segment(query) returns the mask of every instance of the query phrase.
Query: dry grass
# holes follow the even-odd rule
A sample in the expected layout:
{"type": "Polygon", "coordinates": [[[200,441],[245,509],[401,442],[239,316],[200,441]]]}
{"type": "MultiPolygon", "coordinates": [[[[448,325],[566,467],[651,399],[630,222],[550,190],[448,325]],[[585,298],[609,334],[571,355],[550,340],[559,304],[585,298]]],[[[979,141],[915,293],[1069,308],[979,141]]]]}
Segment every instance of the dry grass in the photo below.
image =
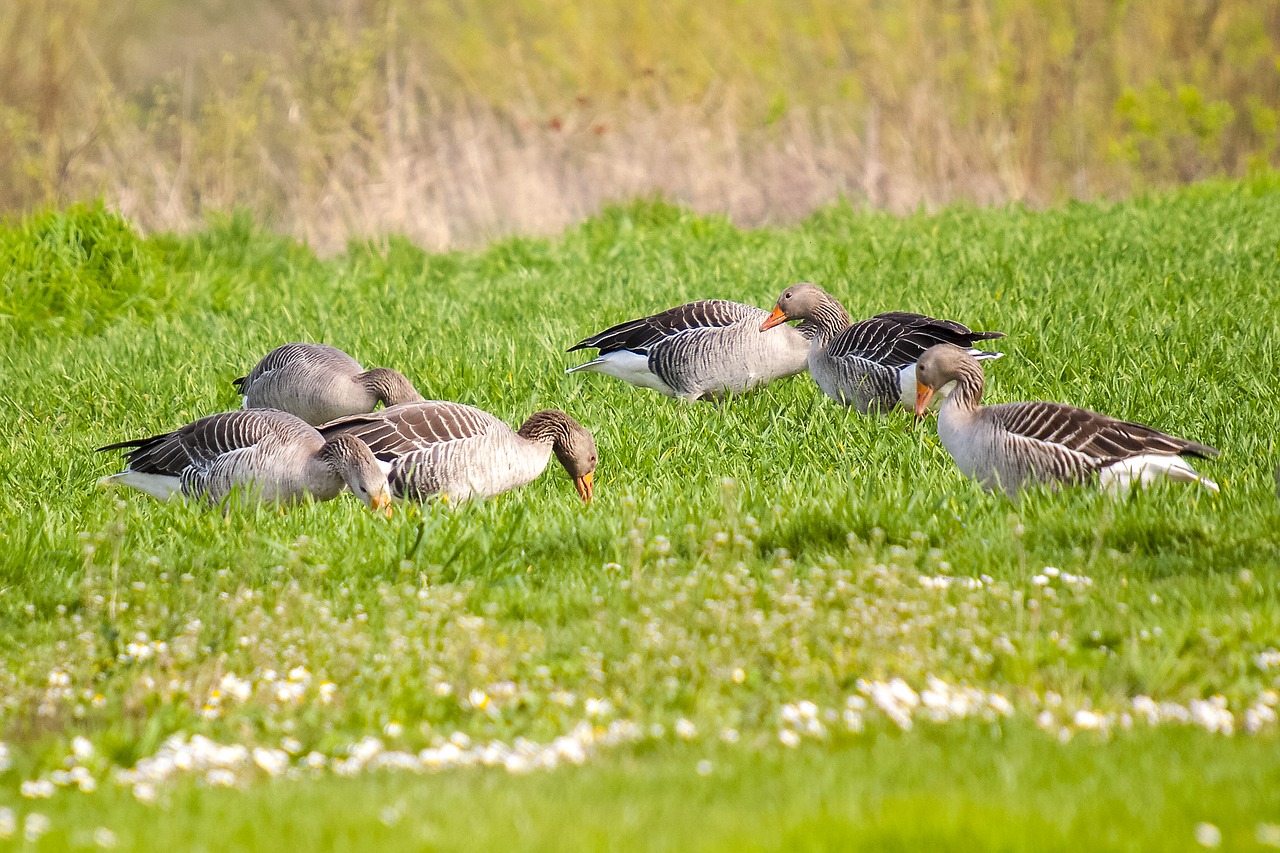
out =
{"type": "Polygon", "coordinates": [[[547,0],[518,5],[477,0],[444,6],[347,0],[212,4],[149,0],[102,4],[86,0],[20,0],[0,11],[0,45],[6,46],[0,90],[0,209],[17,210],[100,195],[147,229],[189,228],[211,212],[243,207],[329,252],[354,236],[400,232],[431,248],[444,248],[511,232],[554,232],[617,199],[660,192],[702,211],[726,211],[742,224],[790,221],[842,195],[897,212],[961,199],[989,203],[1103,196],[1280,164],[1280,1],[1153,2],[1125,6],[1078,0],[1047,9],[1026,0],[999,4],[917,0],[889,6],[816,0],[800,8],[778,0],[751,3],[577,4],[547,0]]]}

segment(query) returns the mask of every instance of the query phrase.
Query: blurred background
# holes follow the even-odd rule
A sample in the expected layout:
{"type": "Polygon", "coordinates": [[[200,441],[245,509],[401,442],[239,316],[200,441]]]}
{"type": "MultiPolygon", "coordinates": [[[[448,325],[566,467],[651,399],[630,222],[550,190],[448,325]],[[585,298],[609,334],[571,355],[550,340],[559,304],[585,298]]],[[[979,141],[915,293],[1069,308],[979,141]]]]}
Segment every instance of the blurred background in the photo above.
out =
{"type": "Polygon", "coordinates": [[[471,245],[501,233],[552,233],[615,200],[656,193],[703,211],[726,212],[742,225],[791,221],[836,198],[898,212],[950,202],[1049,204],[1069,198],[1109,197],[1218,175],[1235,176],[1280,165],[1280,0],[669,0],[661,3],[543,0],[6,0],[0,3],[0,212],[10,214],[100,197],[145,230],[188,229],[215,211],[241,210],[324,251],[339,251],[349,238],[399,232],[432,249],[471,245]]]}

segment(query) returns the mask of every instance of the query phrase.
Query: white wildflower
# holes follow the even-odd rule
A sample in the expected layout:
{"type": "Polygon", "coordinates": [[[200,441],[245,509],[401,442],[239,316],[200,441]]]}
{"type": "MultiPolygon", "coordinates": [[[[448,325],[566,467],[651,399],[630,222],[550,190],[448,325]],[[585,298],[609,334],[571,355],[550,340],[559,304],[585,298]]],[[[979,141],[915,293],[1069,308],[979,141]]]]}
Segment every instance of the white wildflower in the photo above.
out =
{"type": "Polygon", "coordinates": [[[40,779],[38,780],[29,780],[23,781],[20,785],[20,792],[23,797],[34,799],[43,799],[51,797],[55,791],[55,787],[53,782],[46,779],[40,779]]]}
{"type": "Polygon", "coordinates": [[[94,748],[92,743],[86,738],[82,736],[75,736],[72,741],[72,754],[78,762],[84,763],[89,761],[94,756],[94,748]]]}
{"type": "Polygon", "coordinates": [[[252,756],[254,763],[268,775],[273,777],[282,775],[289,768],[289,761],[288,754],[283,750],[258,747],[252,750],[252,756]]]}
{"type": "Polygon", "coordinates": [[[1197,843],[1204,847],[1211,848],[1217,848],[1221,843],[1222,838],[1221,832],[1217,826],[1211,823],[1205,822],[1197,823],[1194,830],[1194,836],[1197,843]]]}
{"type": "Polygon", "coordinates": [[[40,839],[51,827],[51,820],[45,815],[40,813],[32,812],[27,815],[24,822],[24,837],[27,842],[33,843],[40,839]]]}

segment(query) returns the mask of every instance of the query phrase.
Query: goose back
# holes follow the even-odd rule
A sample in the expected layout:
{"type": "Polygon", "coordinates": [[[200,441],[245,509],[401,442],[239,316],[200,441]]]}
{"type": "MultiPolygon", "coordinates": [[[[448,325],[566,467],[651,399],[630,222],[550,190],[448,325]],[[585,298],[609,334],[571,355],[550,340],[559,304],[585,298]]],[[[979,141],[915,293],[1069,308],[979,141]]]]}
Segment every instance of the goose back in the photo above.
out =
{"type": "Polygon", "coordinates": [[[525,440],[501,420],[480,409],[451,402],[431,401],[393,406],[374,413],[339,419],[320,428],[326,438],[341,434],[353,434],[367,444],[379,460],[384,462],[394,495],[418,501],[439,493],[459,502],[474,497],[486,498],[532,482],[546,467],[551,455],[551,445],[525,440]]]}
{"type": "Polygon", "coordinates": [[[570,351],[592,346],[601,350],[594,360],[569,371],[588,370],[609,374],[639,386],[652,388],[670,396],[693,400],[720,399],[729,394],[744,393],[768,382],[804,371],[807,363],[808,339],[803,332],[790,327],[758,332],[768,313],[756,307],[725,300],[702,300],[615,326],[578,343],[570,351]]]}
{"type": "Polygon", "coordinates": [[[244,408],[273,408],[292,413],[313,425],[319,425],[342,416],[371,411],[381,402],[391,404],[421,398],[406,379],[397,372],[382,367],[365,372],[359,362],[343,351],[325,344],[291,343],[273,349],[244,377],[234,381],[242,393],[244,408]]]}
{"type": "Polygon", "coordinates": [[[325,441],[318,432],[296,417],[276,410],[241,410],[207,416],[169,433],[109,445],[99,450],[125,449],[127,470],[104,480],[130,485],[161,498],[179,495],[219,503],[237,490],[262,501],[293,501],[307,494],[323,500],[336,496],[345,485],[340,474],[316,458],[325,441]]]}

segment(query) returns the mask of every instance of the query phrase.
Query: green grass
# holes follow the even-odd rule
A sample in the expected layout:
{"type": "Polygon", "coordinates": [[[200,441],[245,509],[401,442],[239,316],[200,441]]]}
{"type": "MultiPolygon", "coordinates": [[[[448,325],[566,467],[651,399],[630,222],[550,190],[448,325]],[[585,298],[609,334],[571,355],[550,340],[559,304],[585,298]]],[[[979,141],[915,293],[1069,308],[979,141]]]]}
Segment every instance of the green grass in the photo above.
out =
{"type": "MultiPolygon", "coordinates": [[[[1280,647],[1280,509],[1273,472],[1280,460],[1273,380],[1280,372],[1280,185],[1274,177],[1109,205],[1076,205],[1043,213],[958,208],[902,219],[831,207],[794,229],[749,231],[653,202],[612,209],[556,240],[509,239],[476,254],[429,255],[396,238],[325,261],[238,218],[186,237],[132,238],[91,210],[44,217],[58,234],[102,229],[140,258],[170,297],[112,303],[110,320],[59,323],[25,302],[0,337],[6,429],[0,436],[0,732],[13,767],[0,771],[0,805],[52,818],[42,847],[87,846],[105,825],[122,846],[252,848],[337,846],[724,849],[968,846],[1022,848],[1189,849],[1197,822],[1214,823],[1229,847],[1253,845],[1259,824],[1280,823],[1275,723],[1249,734],[1246,713],[1280,678],[1263,653],[1280,647]],[[891,309],[919,310],[1006,332],[1004,359],[989,369],[988,400],[1061,399],[1152,424],[1224,451],[1201,468],[1223,491],[1162,487],[1117,502],[1087,490],[1030,493],[1016,505],[961,478],[930,428],[909,431],[906,414],[872,420],[837,408],[802,376],[720,405],[683,405],[600,376],[564,376],[565,346],[611,323],[693,298],[719,296],[768,305],[786,283],[806,278],[833,290],[856,317],[891,309]],[[561,406],[597,433],[597,503],[584,509],[559,467],[524,489],[480,505],[403,508],[388,522],[347,496],[327,504],[218,514],[93,487],[119,460],[92,447],[169,428],[237,403],[230,381],[277,343],[311,339],[337,344],[367,364],[399,367],[429,396],[479,405],[514,424],[538,407],[561,406]],[[114,779],[176,733],[339,758],[366,735],[413,752],[462,731],[479,742],[551,741],[584,720],[634,722],[633,739],[591,751],[585,766],[518,776],[481,769],[268,780],[250,764],[233,792],[181,773],[145,805],[114,779]],[[871,683],[900,678],[920,692],[932,677],[983,691],[969,718],[899,728],[867,698],[871,683]],[[1216,694],[1232,712],[1234,734],[1120,718],[1140,695],[1187,708],[1216,694]],[[24,800],[18,786],[64,767],[75,735],[90,739],[96,792],[24,800]],[[779,742],[798,701],[815,702],[818,721],[794,750],[779,742]],[[226,672],[252,682],[248,699],[210,698],[226,672]],[[977,588],[928,589],[920,577],[983,577],[977,588]],[[1089,586],[1033,581],[1048,566],[1092,579],[1089,586]],[[298,698],[281,698],[274,685],[302,665],[298,698]],[[1109,720],[1105,733],[1079,731],[1091,711],[1109,720]],[[991,693],[1008,699],[1009,716],[992,711],[991,693]]],[[[110,270],[112,261],[43,243],[18,253],[32,265],[7,274],[39,293],[39,269],[110,270]]],[[[108,287],[93,273],[76,292],[90,302],[108,287]]],[[[28,222],[2,236],[20,243],[28,222]]]]}

